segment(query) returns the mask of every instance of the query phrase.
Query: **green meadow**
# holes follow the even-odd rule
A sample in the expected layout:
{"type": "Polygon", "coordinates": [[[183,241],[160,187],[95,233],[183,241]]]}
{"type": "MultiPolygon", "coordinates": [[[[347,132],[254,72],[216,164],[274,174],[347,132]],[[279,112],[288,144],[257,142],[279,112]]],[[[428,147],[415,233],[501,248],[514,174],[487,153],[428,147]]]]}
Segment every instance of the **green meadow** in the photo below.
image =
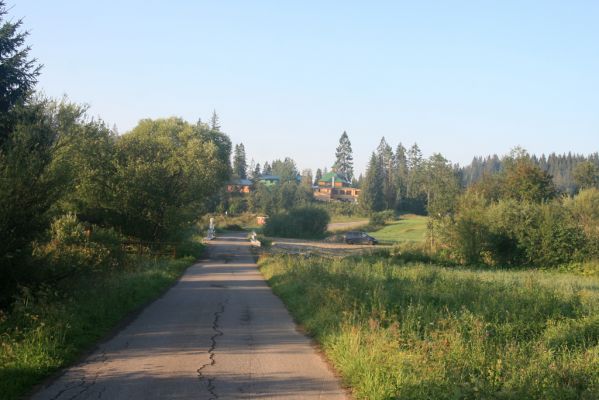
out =
{"type": "Polygon", "coordinates": [[[532,270],[484,270],[404,263],[398,260],[370,257],[337,260],[288,256],[271,256],[260,260],[261,269],[273,289],[283,300],[294,317],[319,343],[357,399],[599,399],[599,278],[573,274],[532,270]]]}
{"type": "Polygon", "coordinates": [[[421,242],[425,240],[428,219],[427,217],[410,214],[401,216],[400,220],[389,222],[379,230],[367,232],[381,242],[400,242],[404,241],[411,242],[421,242]]]}

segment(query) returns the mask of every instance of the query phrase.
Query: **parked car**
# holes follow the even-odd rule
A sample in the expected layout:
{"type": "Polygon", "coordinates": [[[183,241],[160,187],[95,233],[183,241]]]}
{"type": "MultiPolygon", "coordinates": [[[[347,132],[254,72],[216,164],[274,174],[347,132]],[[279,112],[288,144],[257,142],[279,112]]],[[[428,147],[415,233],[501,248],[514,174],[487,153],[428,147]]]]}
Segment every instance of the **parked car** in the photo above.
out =
{"type": "Polygon", "coordinates": [[[356,231],[346,232],[344,239],[346,244],[367,244],[372,245],[379,244],[377,240],[364,232],[356,231]]]}

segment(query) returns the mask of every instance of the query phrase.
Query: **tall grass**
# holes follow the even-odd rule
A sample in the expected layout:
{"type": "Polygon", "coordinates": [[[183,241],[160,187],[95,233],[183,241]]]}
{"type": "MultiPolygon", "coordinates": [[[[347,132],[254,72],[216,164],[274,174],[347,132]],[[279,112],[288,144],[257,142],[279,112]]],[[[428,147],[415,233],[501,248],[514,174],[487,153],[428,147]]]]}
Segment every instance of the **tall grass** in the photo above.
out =
{"type": "Polygon", "coordinates": [[[373,258],[334,260],[316,258],[306,259],[290,256],[277,256],[261,259],[261,269],[275,291],[285,302],[294,316],[322,345],[326,353],[359,399],[476,399],[483,398],[506,399],[599,399],[599,278],[537,271],[488,271],[446,268],[420,264],[396,265],[387,260],[373,258]]]}
{"type": "Polygon", "coordinates": [[[88,348],[119,322],[125,315],[158,295],[176,279],[186,267],[192,263],[193,257],[174,260],[166,259],[139,259],[128,267],[101,273],[82,275],[63,283],[61,287],[43,287],[33,292],[24,287],[9,314],[0,314],[0,399],[17,399],[34,385],[58,369],[74,361],[83,350],[88,348]]]}

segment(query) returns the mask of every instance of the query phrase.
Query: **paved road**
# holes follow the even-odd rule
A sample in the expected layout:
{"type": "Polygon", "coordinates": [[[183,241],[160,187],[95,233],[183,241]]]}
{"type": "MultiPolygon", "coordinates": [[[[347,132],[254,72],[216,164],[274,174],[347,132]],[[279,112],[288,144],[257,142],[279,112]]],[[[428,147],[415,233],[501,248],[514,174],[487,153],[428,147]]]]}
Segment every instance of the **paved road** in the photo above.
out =
{"type": "Polygon", "coordinates": [[[274,296],[257,269],[243,234],[230,234],[212,242],[209,247],[210,259],[190,267],[178,283],[161,298],[150,305],[130,324],[110,340],[100,345],[94,353],[81,363],[69,369],[58,379],[34,395],[33,399],[285,399],[345,399],[345,394],[333,374],[306,337],[297,332],[294,324],[280,300],[274,296]]]}

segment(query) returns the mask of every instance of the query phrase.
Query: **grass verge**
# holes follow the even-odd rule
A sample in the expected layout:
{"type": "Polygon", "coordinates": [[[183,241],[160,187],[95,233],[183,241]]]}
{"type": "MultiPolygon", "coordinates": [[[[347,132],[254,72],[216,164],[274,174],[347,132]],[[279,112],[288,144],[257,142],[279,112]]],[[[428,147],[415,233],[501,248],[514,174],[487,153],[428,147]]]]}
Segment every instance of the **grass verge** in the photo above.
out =
{"type": "Polygon", "coordinates": [[[130,267],[99,274],[90,274],[63,284],[61,288],[43,288],[33,293],[24,288],[9,315],[0,315],[0,399],[18,399],[35,385],[59,369],[75,361],[82,353],[107,334],[128,314],[163,293],[193,261],[192,257],[177,259],[136,259],[130,267]]]}
{"type": "Polygon", "coordinates": [[[281,297],[293,315],[319,343],[358,399],[594,399],[599,398],[599,278],[572,274],[541,271],[490,271],[447,268],[420,264],[396,265],[385,259],[363,258],[336,260],[287,256],[271,256],[260,260],[261,270],[277,295],[281,297]]]}

